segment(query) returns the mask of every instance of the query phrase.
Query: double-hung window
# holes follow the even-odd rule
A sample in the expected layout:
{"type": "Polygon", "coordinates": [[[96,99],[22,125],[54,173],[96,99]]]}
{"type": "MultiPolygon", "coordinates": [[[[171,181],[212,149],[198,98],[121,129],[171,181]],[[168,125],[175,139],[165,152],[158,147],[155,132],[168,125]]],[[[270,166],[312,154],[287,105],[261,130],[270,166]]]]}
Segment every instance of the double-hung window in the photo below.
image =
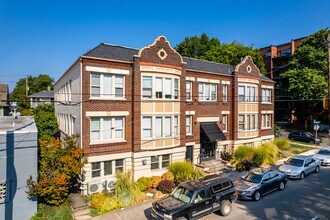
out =
{"type": "Polygon", "coordinates": [[[222,86],[223,92],[223,102],[228,102],[228,85],[227,84],[223,84],[223,88],[222,86]]]}
{"type": "Polygon", "coordinates": [[[142,124],[143,129],[143,138],[152,138],[152,117],[143,117],[143,121],[142,119],[143,125],[142,124]]]}
{"type": "Polygon", "coordinates": [[[93,72],[91,75],[91,97],[110,98],[123,98],[124,96],[124,76],[112,74],[105,74],[97,73],[93,72]]]}
{"type": "Polygon", "coordinates": [[[120,159],[116,160],[112,160],[97,162],[92,162],[91,165],[91,177],[94,178],[109,176],[113,175],[118,172],[123,172],[124,170],[124,161],[123,159],[120,159]]]}
{"type": "Polygon", "coordinates": [[[172,80],[168,78],[165,78],[164,81],[164,91],[165,99],[171,99],[172,95],[172,80]]]}
{"type": "Polygon", "coordinates": [[[239,130],[245,130],[245,119],[244,115],[238,115],[238,120],[239,130]]]}
{"type": "Polygon", "coordinates": [[[142,87],[143,87],[142,96],[145,98],[151,98],[152,96],[152,77],[150,76],[143,76],[143,80],[142,87]]]}
{"type": "Polygon", "coordinates": [[[191,101],[192,99],[192,81],[186,81],[186,99],[187,101],[191,101]]]}
{"type": "Polygon", "coordinates": [[[240,131],[244,131],[255,130],[257,127],[257,123],[258,123],[257,119],[257,115],[255,114],[242,114],[238,115],[238,130],[240,131]]]}
{"type": "Polygon", "coordinates": [[[174,116],[174,135],[177,135],[175,136],[179,135],[179,125],[178,116],[174,116]]]}
{"type": "Polygon", "coordinates": [[[223,115],[222,121],[223,127],[223,131],[226,131],[224,132],[228,131],[228,115],[223,115]]]}
{"type": "Polygon", "coordinates": [[[271,103],[271,89],[262,89],[262,102],[267,103],[271,103]]]}
{"type": "Polygon", "coordinates": [[[179,99],[179,79],[175,78],[156,76],[158,77],[152,76],[143,76],[142,79],[142,97],[145,98],[167,99],[179,99]]]}
{"type": "Polygon", "coordinates": [[[178,79],[174,79],[174,99],[179,99],[179,80],[178,79]]]}
{"type": "Polygon", "coordinates": [[[245,100],[245,87],[243,86],[239,86],[238,89],[238,94],[239,102],[244,102],[245,100]]]}
{"type": "Polygon", "coordinates": [[[169,137],[173,136],[171,134],[171,129],[172,131],[171,126],[172,122],[171,117],[165,117],[164,124],[164,128],[163,126],[164,131],[164,135],[165,137],[169,137]]]}
{"type": "Polygon", "coordinates": [[[167,155],[153,156],[151,158],[151,170],[162,169],[162,168],[166,168],[170,162],[170,156],[169,154],[165,154],[167,155]]]}
{"type": "Polygon", "coordinates": [[[124,117],[91,117],[91,123],[90,127],[91,135],[91,142],[104,141],[119,140],[123,140],[124,138],[124,117]]]}
{"type": "Polygon", "coordinates": [[[93,162],[95,163],[91,163],[91,168],[92,172],[91,172],[92,174],[92,178],[99,177],[101,176],[101,162],[93,162]]]}
{"type": "Polygon", "coordinates": [[[208,83],[199,82],[198,90],[199,97],[199,101],[216,101],[217,99],[217,86],[216,84],[208,83]]]}
{"type": "Polygon", "coordinates": [[[239,102],[256,102],[257,100],[256,95],[257,97],[257,87],[253,86],[245,86],[243,85],[238,87],[238,98],[239,102]]]}
{"type": "Polygon", "coordinates": [[[142,137],[145,139],[155,138],[174,137],[179,135],[180,133],[179,116],[175,115],[176,116],[143,116],[142,119],[142,137]]]}
{"type": "Polygon", "coordinates": [[[188,135],[192,134],[192,115],[187,115],[186,118],[186,134],[188,135]]]}
{"type": "Polygon", "coordinates": [[[262,127],[265,128],[271,128],[271,114],[263,114],[262,117],[262,127]]]}

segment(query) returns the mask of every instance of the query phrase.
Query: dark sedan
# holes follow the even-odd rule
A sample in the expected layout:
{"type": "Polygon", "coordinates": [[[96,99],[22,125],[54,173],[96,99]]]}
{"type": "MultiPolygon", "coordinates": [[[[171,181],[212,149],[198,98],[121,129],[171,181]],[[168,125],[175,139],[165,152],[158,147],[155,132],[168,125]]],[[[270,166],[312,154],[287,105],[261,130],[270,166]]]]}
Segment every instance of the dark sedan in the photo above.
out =
{"type": "Polygon", "coordinates": [[[263,168],[258,168],[250,171],[245,174],[241,179],[234,182],[238,194],[238,198],[243,199],[251,199],[256,201],[260,200],[261,196],[277,190],[277,189],[282,190],[284,189],[287,182],[287,178],[285,173],[276,170],[263,168]]]}
{"type": "Polygon", "coordinates": [[[311,144],[320,144],[322,142],[322,138],[317,138],[312,134],[308,132],[294,131],[289,133],[288,138],[289,140],[293,140],[298,141],[307,142],[311,144]]]}

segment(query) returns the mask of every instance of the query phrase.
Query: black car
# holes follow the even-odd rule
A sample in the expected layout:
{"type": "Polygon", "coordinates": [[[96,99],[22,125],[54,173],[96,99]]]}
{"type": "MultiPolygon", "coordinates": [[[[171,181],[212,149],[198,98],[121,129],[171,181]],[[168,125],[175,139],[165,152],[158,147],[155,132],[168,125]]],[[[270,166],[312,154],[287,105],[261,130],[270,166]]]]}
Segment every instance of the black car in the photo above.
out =
{"type": "Polygon", "coordinates": [[[263,168],[258,168],[251,170],[244,175],[241,179],[234,182],[238,194],[238,198],[243,199],[256,200],[256,201],[260,200],[261,196],[271,192],[277,190],[277,189],[282,190],[284,189],[287,182],[287,178],[285,173],[276,170],[263,168]]]}
{"type": "Polygon", "coordinates": [[[323,139],[317,138],[312,134],[308,132],[294,131],[292,132],[290,132],[288,136],[288,139],[291,140],[306,142],[313,144],[319,144],[323,141],[321,140],[323,139]]]}
{"type": "Polygon", "coordinates": [[[169,220],[180,219],[196,219],[214,212],[219,211],[224,217],[231,213],[232,206],[231,204],[236,201],[237,197],[235,188],[233,184],[226,176],[216,174],[212,174],[196,180],[192,180],[179,184],[171,194],[156,201],[152,204],[151,214],[153,219],[165,219],[169,220]]]}

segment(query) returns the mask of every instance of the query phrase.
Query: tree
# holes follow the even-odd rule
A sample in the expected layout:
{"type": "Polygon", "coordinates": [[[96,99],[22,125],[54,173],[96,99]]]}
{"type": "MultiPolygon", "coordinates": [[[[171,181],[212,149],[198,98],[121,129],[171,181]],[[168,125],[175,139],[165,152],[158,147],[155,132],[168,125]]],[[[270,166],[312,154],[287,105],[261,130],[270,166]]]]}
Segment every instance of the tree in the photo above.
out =
{"type": "Polygon", "coordinates": [[[261,73],[266,73],[265,68],[263,60],[261,55],[258,49],[255,49],[251,46],[246,46],[242,44],[235,41],[229,44],[221,44],[217,38],[209,38],[204,32],[200,37],[196,36],[190,37],[186,37],[185,40],[178,44],[175,48],[182,56],[205,60],[232,65],[236,65],[240,63],[242,58],[248,55],[252,57],[255,63],[259,68],[261,73]]]}
{"type": "Polygon", "coordinates": [[[320,112],[320,104],[327,94],[328,92],[327,71],[327,36],[330,30],[323,29],[305,38],[292,56],[286,70],[280,74],[280,79],[278,85],[285,97],[281,97],[291,101],[292,109],[299,120],[303,120],[314,116],[320,112]]]}
{"type": "Polygon", "coordinates": [[[57,120],[54,113],[55,109],[53,104],[42,104],[44,105],[39,105],[35,108],[32,110],[36,123],[38,130],[39,139],[43,139],[50,140],[53,136],[55,134],[59,131],[58,129],[57,120]]]}
{"type": "Polygon", "coordinates": [[[27,181],[28,195],[32,197],[34,196],[38,197],[39,201],[52,205],[58,205],[64,202],[67,198],[71,189],[77,186],[75,184],[82,168],[86,162],[86,160],[82,158],[84,150],[78,146],[77,141],[78,135],[74,135],[66,138],[63,142],[59,140],[51,139],[53,140],[44,140],[39,142],[40,146],[39,167],[37,181],[33,180],[31,176],[27,181]]]}
{"type": "MultiPolygon", "coordinates": [[[[21,112],[21,114],[25,114],[27,112],[29,113],[28,109],[30,108],[30,103],[29,99],[26,95],[26,78],[20,78],[16,84],[14,89],[10,96],[10,99],[15,100],[17,100],[18,107],[21,112]]],[[[53,87],[54,79],[49,76],[50,75],[44,74],[39,74],[41,75],[35,77],[31,76],[28,76],[28,88],[29,88],[28,92],[29,94],[33,94],[47,89],[48,85],[49,86],[53,87]]]]}

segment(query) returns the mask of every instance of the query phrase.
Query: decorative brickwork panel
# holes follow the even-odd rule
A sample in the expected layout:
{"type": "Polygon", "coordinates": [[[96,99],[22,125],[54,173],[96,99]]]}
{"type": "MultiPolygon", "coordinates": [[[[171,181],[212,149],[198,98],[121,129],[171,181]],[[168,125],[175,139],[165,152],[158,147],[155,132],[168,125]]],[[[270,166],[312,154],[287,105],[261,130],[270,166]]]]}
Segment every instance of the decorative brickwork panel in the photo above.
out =
{"type": "Polygon", "coordinates": [[[160,36],[155,40],[153,44],[140,50],[139,53],[140,60],[138,60],[142,63],[147,63],[158,64],[171,67],[180,67],[183,65],[183,61],[181,56],[171,47],[169,43],[164,36],[160,36]]]}
{"type": "Polygon", "coordinates": [[[260,71],[256,65],[254,63],[251,57],[250,56],[246,56],[241,63],[236,66],[235,70],[236,74],[241,75],[249,76],[252,77],[256,77],[260,78],[260,71]]]}

